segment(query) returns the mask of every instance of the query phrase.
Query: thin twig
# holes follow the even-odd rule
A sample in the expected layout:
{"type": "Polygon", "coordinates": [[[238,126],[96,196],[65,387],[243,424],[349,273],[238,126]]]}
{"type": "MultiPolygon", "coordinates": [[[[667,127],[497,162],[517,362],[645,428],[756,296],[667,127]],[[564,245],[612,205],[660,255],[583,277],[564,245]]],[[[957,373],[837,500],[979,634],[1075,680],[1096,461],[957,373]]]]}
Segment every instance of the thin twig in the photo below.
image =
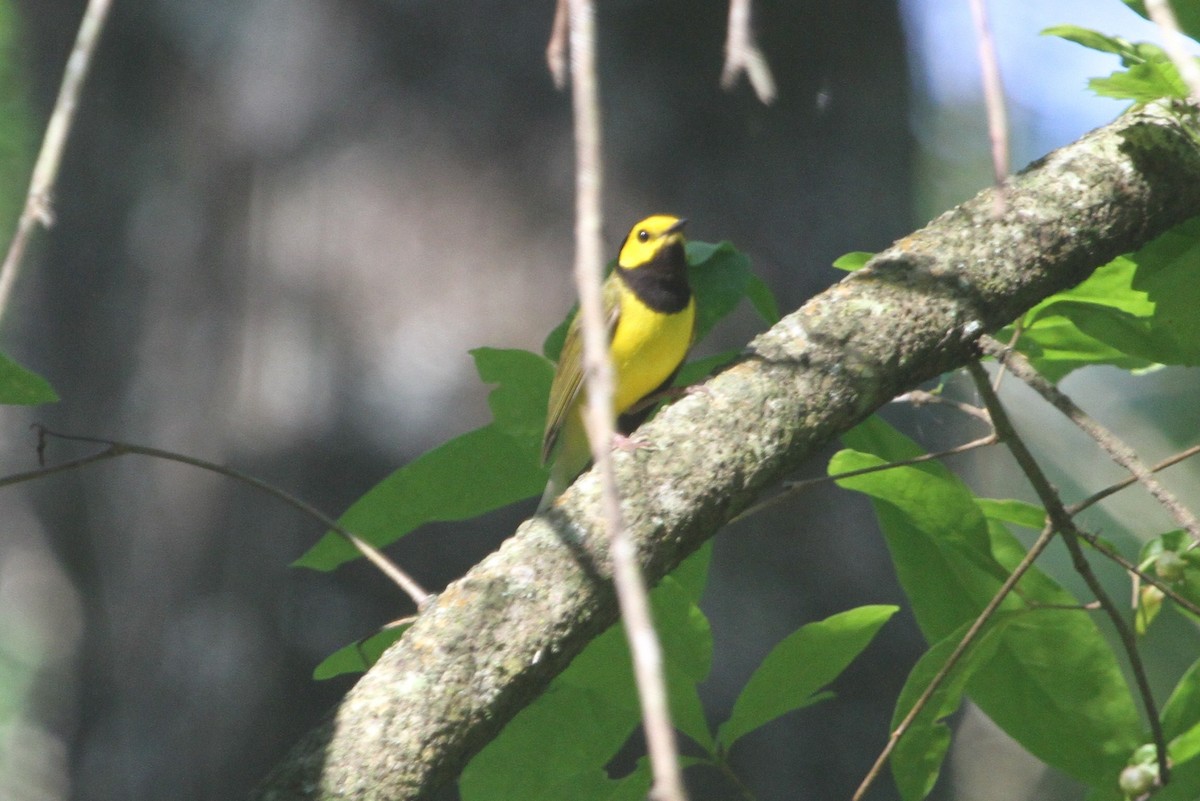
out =
{"type": "MultiPolygon", "coordinates": [[[[1016,431],[997,395],[992,389],[986,370],[977,362],[969,362],[967,367],[993,419],[997,432],[1012,454],[1046,509],[1051,527],[1061,534],[1071,556],[1074,567],[1091,591],[1114,627],[1125,651],[1148,719],[1157,754],[1160,782],[1164,784],[1170,779],[1165,740],[1157,708],[1137,646],[1136,637],[1117,605],[1107,593],[1092,570],[1079,543],[1082,536],[1057,493],[1016,431]]],[[[1025,380],[1021,370],[1009,366],[1015,376],[1025,380]]]]}
{"type": "Polygon", "coordinates": [[[776,97],[776,86],[769,64],[757,43],[753,32],[751,0],[730,0],[724,64],[721,77],[721,86],[727,90],[732,89],[740,75],[745,73],[760,102],[770,105],[776,97]]]}
{"type": "Polygon", "coordinates": [[[568,78],[567,51],[567,43],[569,30],[568,21],[568,0],[557,0],[551,31],[547,46],[546,55],[548,69],[552,77],[555,87],[561,90],[566,87],[568,78]]]}
{"type": "MultiPolygon", "coordinates": [[[[1200,617],[1200,605],[1183,596],[1166,582],[1157,576],[1144,570],[1115,551],[1095,535],[1082,530],[1079,535],[1098,552],[1130,573],[1140,580],[1156,587],[1167,597],[1178,605],[1200,617]]],[[[1084,499],[1066,507],[1067,513],[1074,517],[1084,510],[1117,492],[1138,482],[1135,477],[1130,476],[1093,494],[1084,499]]],[[[1150,467],[1151,472],[1157,473],[1186,459],[1200,452],[1200,445],[1195,445],[1150,467]]]]}
{"type": "Polygon", "coordinates": [[[111,0],[90,0],[82,18],[73,48],[66,65],[62,82],[33,171],[24,207],[0,271],[0,318],[5,314],[31,234],[38,223],[48,228],[52,223],[51,197],[57,178],[65,145],[73,123],[79,96],[111,5],[111,0]]]}
{"type": "Polygon", "coordinates": [[[1200,105],[1200,67],[1194,57],[1189,53],[1173,10],[1168,0],[1146,0],[1145,6],[1148,16],[1159,28],[1163,38],[1164,48],[1168,56],[1175,65],[1189,90],[1190,98],[1193,104],[1200,105]]]}
{"type": "Polygon", "coordinates": [[[602,193],[602,155],[598,84],[595,60],[594,6],[591,0],[569,0],[570,59],[576,146],[576,250],[575,275],[580,297],[587,399],[585,414],[589,441],[602,486],[604,515],[611,545],[614,582],[632,656],[654,782],[651,795],[658,801],[685,801],[686,795],[679,766],[678,751],[667,699],[662,650],[650,614],[648,592],[637,559],[636,549],[623,523],[610,450],[615,430],[613,369],[609,359],[601,293],[603,259],[601,243],[602,193]]]}
{"type": "Polygon", "coordinates": [[[38,449],[41,454],[47,438],[89,443],[104,446],[104,451],[59,465],[0,478],[0,487],[35,479],[74,469],[99,461],[127,455],[140,455],[184,464],[218,474],[253,487],[268,494],[317,520],[351,544],[408,595],[420,610],[434,597],[374,546],[351,532],[310,504],[287,492],[239,470],[180,453],[108,439],[55,432],[40,425],[35,425],[39,440],[38,449]]]}
{"type": "Polygon", "coordinates": [[[1005,201],[1003,187],[1009,172],[1008,139],[1008,126],[1005,107],[1003,86],[1000,73],[994,39],[990,26],[984,0],[969,0],[976,31],[984,92],[985,104],[995,180],[998,190],[994,196],[996,217],[1004,213],[1005,201]]]}
{"type": "MultiPolygon", "coordinates": [[[[1068,506],[1066,511],[1073,517],[1093,505],[1139,481],[1136,476],[1130,476],[1105,488],[1082,500],[1068,506]]],[[[1180,452],[1150,467],[1149,472],[1156,473],[1181,462],[1200,452],[1200,445],[1195,445],[1180,452]]]]}
{"type": "Polygon", "coordinates": [[[1052,540],[1055,533],[1054,529],[1048,524],[1026,554],[977,617],[968,630],[901,722],[893,731],[884,747],[852,797],[852,801],[860,801],[878,776],[901,738],[947,678],[1002,603],[1012,591],[1052,540]]]}
{"type": "Polygon", "coordinates": [[[979,340],[981,349],[1001,362],[1019,379],[1023,381],[1059,410],[1100,445],[1116,463],[1128,470],[1192,537],[1194,542],[1200,542],[1200,524],[1195,515],[1155,478],[1150,470],[1131,448],[1110,431],[1081,410],[1071,399],[1037,372],[1025,357],[986,334],[979,340]]]}
{"type": "Polygon", "coordinates": [[[943,458],[960,454],[995,444],[997,440],[993,433],[980,438],[939,452],[921,454],[911,458],[834,474],[784,483],[781,492],[748,508],[732,519],[731,524],[758,513],[801,491],[820,484],[943,458]]]}
{"type": "MultiPolygon", "coordinates": [[[[1010,350],[1015,349],[1018,342],[1023,333],[1024,327],[1024,317],[1022,316],[1016,320],[1013,326],[1013,332],[1010,338],[1007,346],[1010,350]]],[[[998,394],[1000,392],[1004,377],[1007,371],[1003,363],[998,363],[998,368],[995,373],[992,383],[993,391],[998,394]]]]}
{"type": "Polygon", "coordinates": [[[897,403],[905,402],[917,407],[936,404],[949,406],[967,415],[975,417],[990,426],[991,422],[986,410],[971,404],[949,398],[941,394],[937,394],[921,390],[913,390],[896,397],[892,402],[897,403]]]}

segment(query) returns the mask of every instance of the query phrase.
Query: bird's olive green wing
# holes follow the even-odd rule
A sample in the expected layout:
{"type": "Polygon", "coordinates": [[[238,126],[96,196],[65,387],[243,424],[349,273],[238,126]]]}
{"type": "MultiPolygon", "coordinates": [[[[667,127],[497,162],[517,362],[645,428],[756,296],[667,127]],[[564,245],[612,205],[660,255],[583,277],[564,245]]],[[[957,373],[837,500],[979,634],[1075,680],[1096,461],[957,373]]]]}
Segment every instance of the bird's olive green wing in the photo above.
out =
{"type": "MultiPolygon", "coordinates": [[[[548,413],[542,448],[542,463],[548,463],[567,417],[577,405],[583,389],[583,343],[581,315],[577,313],[569,326],[560,355],[549,398],[548,413]]],[[[613,273],[603,284],[603,305],[610,342],[616,328],[620,314],[620,291],[616,282],[620,279],[613,273]]]]}

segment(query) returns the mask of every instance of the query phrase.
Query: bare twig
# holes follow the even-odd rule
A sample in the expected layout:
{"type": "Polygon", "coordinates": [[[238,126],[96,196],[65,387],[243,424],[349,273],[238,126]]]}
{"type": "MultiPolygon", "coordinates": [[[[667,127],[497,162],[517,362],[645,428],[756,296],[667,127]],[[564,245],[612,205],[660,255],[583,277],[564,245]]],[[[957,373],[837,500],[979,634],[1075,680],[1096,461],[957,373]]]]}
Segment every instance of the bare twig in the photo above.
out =
{"type": "Polygon", "coordinates": [[[1015,568],[981,612],[909,711],[891,734],[885,746],[852,797],[852,801],[860,801],[876,779],[901,738],[941,686],[1000,606],[1052,540],[1055,532],[1051,526],[1047,525],[1021,561],[1015,568]]]}
{"type": "Polygon", "coordinates": [[[26,201],[0,272],[0,317],[4,316],[31,235],[37,223],[49,228],[53,219],[51,199],[66,142],[74,120],[79,96],[111,5],[111,0],[90,0],[82,18],[73,49],[68,60],[59,92],[33,171],[26,201]]]}
{"type": "Polygon", "coordinates": [[[979,340],[981,349],[1005,365],[1007,369],[1041,395],[1086,433],[1117,463],[1129,471],[1192,537],[1195,542],[1200,542],[1200,524],[1195,515],[1155,478],[1133,449],[1084,412],[1065,394],[1036,371],[1025,357],[986,334],[979,340]]]}
{"type": "Polygon", "coordinates": [[[770,67],[755,38],[752,26],[751,0],[730,0],[727,36],[725,48],[725,59],[720,84],[727,90],[732,89],[740,75],[745,73],[759,100],[766,105],[772,103],[776,96],[776,87],[770,67]]]}
{"type": "Polygon", "coordinates": [[[892,402],[899,403],[909,403],[916,407],[936,404],[949,406],[963,413],[974,417],[990,426],[991,422],[986,410],[971,404],[949,398],[941,394],[937,394],[921,390],[913,390],[896,397],[892,402]]]}
{"type": "Polygon", "coordinates": [[[1200,67],[1194,57],[1189,53],[1173,10],[1168,0],[1146,0],[1145,5],[1147,13],[1151,19],[1159,28],[1163,38],[1164,48],[1168,56],[1175,65],[1188,88],[1192,103],[1200,105],[1200,67]]]}
{"type": "MultiPolygon", "coordinates": [[[[1067,507],[1068,514],[1073,517],[1093,505],[1138,481],[1137,476],[1130,476],[1103,489],[1086,498],[1067,507]]],[[[1183,461],[1200,452],[1200,445],[1195,445],[1180,452],[1150,467],[1149,472],[1156,473],[1183,461]]]]}
{"type": "MultiPolygon", "coordinates": [[[[1165,740],[1157,708],[1137,646],[1136,637],[1117,605],[1107,593],[1092,570],[1079,543],[1081,535],[1058,495],[1011,423],[1004,408],[992,387],[986,371],[979,362],[969,362],[967,367],[992,417],[998,434],[1010,451],[1046,509],[1050,527],[1061,534],[1072,559],[1074,567],[1091,591],[1114,627],[1125,651],[1148,719],[1157,754],[1160,782],[1165,783],[1170,779],[1165,740]]],[[[1009,366],[1015,376],[1024,380],[1021,370],[1009,366]]]]}
{"type": "Polygon", "coordinates": [[[615,589],[632,656],[654,781],[652,795],[659,801],[685,801],[686,795],[679,767],[674,729],[670,720],[661,647],[650,614],[648,592],[638,563],[636,548],[623,523],[610,449],[615,431],[613,368],[609,359],[601,290],[603,260],[601,244],[602,194],[602,161],[599,101],[595,64],[594,8],[591,0],[569,0],[570,59],[576,146],[576,249],[575,276],[580,295],[586,388],[585,420],[594,461],[602,481],[603,508],[610,541],[615,589]]]}
{"type": "Polygon", "coordinates": [[[550,36],[547,46],[546,55],[547,65],[555,86],[560,90],[566,88],[568,76],[567,53],[567,42],[569,30],[568,21],[568,0],[557,0],[550,36]]]}
{"type": "Polygon", "coordinates": [[[729,523],[734,523],[758,513],[797,493],[819,484],[920,463],[956,455],[995,444],[997,440],[994,433],[942,451],[922,454],[911,458],[834,474],[784,483],[781,492],[748,508],[732,519],[729,523]]]}
{"type": "Polygon", "coordinates": [[[1008,128],[1004,98],[1004,91],[999,68],[994,39],[990,26],[984,0],[970,0],[971,11],[976,30],[993,164],[996,185],[1001,189],[994,194],[996,217],[1004,213],[1005,199],[1002,189],[1009,172],[1008,139],[1008,128]]]}
{"type": "Polygon", "coordinates": [[[408,595],[420,610],[434,597],[374,546],[351,532],[310,504],[283,490],[239,470],[187,455],[161,449],[95,437],[59,433],[35,424],[39,439],[38,446],[39,455],[43,452],[47,438],[89,443],[104,446],[104,451],[62,464],[0,478],[0,487],[44,477],[101,461],[126,455],[141,455],[188,465],[224,476],[253,487],[268,494],[317,520],[351,544],[408,595]]]}

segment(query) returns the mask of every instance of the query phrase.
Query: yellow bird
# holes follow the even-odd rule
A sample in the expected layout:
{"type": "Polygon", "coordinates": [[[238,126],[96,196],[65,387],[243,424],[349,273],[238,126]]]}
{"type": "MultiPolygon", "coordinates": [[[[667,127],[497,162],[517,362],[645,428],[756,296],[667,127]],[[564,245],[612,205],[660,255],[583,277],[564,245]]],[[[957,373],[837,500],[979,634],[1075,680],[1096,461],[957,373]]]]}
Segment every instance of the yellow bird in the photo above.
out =
{"type": "MultiPolygon", "coordinates": [[[[614,410],[618,416],[617,429],[629,435],[649,411],[637,409],[639,402],[666,387],[676,374],[692,343],[695,320],[695,302],[688,280],[682,229],[686,220],[667,215],[654,215],[637,223],[623,242],[615,268],[603,284],[603,301],[610,339],[609,351],[614,373],[614,410]]],[[[537,511],[545,510],[589,464],[591,456],[582,416],[585,391],[583,377],[581,319],[577,315],[568,330],[552,385],[542,451],[543,464],[551,463],[551,476],[537,511]]]]}

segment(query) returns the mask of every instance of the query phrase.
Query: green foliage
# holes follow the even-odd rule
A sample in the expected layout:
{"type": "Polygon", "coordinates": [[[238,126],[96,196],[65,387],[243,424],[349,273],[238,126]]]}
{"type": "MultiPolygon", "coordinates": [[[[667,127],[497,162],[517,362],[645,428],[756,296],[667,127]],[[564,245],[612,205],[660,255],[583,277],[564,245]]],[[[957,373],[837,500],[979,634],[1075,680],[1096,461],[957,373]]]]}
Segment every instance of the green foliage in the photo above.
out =
{"type": "MultiPolygon", "coordinates": [[[[535,495],[544,488],[548,474],[539,461],[548,395],[554,368],[550,360],[524,350],[480,348],[471,352],[482,381],[498,385],[488,398],[494,420],[490,424],[452,439],[393,472],[350,507],[338,523],[376,546],[387,546],[427,522],[465,520],[535,495]]],[[[768,324],[778,320],[778,311],[771,292],[750,270],[749,260],[728,243],[712,244],[690,241],[687,248],[691,281],[697,297],[697,339],[706,335],[719,320],[733,311],[743,298],[748,300],[768,324]]],[[[331,570],[360,554],[339,535],[329,532],[294,564],[318,570],[331,570]]],[[[694,382],[737,355],[729,352],[683,368],[680,379],[694,382]]],[[[571,315],[547,339],[543,351],[557,357],[571,315]]]]}
{"type": "MultiPolygon", "coordinates": [[[[1119,257],[1098,269],[1080,285],[1045,299],[1024,315],[1018,347],[1045,376],[1055,382],[1079,367],[1105,364],[1126,369],[1143,369],[1158,365],[1194,366],[1200,362],[1200,282],[1195,278],[1200,259],[1200,218],[1193,218],[1159,237],[1137,252],[1119,257]]],[[[997,335],[1002,339],[1012,338],[1014,330],[1011,326],[997,335]]]]}
{"type": "Polygon", "coordinates": [[[48,382],[40,376],[28,370],[0,353],[0,404],[13,405],[36,405],[59,401],[58,397],[48,382]]]}
{"type": "MultiPolygon", "coordinates": [[[[1033,755],[1086,783],[1108,787],[1137,743],[1141,729],[1133,696],[1122,675],[1119,661],[1089,616],[1074,610],[1081,603],[1042,572],[1033,567],[1001,605],[1001,611],[1016,617],[994,633],[994,650],[985,661],[975,657],[965,687],[980,707],[1033,755]]],[[[998,519],[988,519],[967,486],[940,464],[926,462],[839,480],[838,484],[870,496],[900,579],[921,628],[930,642],[944,641],[976,618],[1023,554],[1023,549],[998,519]]],[[[831,474],[913,457],[920,449],[876,417],[843,437],[855,450],[837,453],[829,465],[831,474]]],[[[905,776],[909,793],[931,781],[945,746],[935,732],[928,736],[930,750],[921,760],[921,777],[905,776]]],[[[989,509],[1036,524],[1036,515],[1011,503],[990,503],[989,509]]],[[[942,700],[936,718],[952,712],[943,707],[956,696],[952,693],[942,700]]]]}
{"type": "MultiPolygon", "coordinates": [[[[923,799],[932,789],[940,773],[941,765],[950,744],[950,732],[944,721],[959,708],[968,682],[978,666],[991,660],[1000,644],[996,633],[1009,617],[999,619],[979,636],[973,648],[962,656],[949,677],[934,690],[929,699],[909,724],[908,731],[897,743],[891,761],[892,773],[902,800],[913,801],[923,799]]],[[[962,641],[972,623],[965,623],[950,635],[933,645],[913,668],[898,698],[891,726],[893,732],[899,727],[962,641]]]]}
{"type": "MultiPolygon", "coordinates": [[[[1200,41],[1200,5],[1192,0],[1171,0],[1170,5],[1182,32],[1194,40],[1200,41]]],[[[1145,6],[1144,0],[1122,0],[1127,6],[1146,19],[1150,18],[1145,6]]]]}
{"type": "Polygon", "coordinates": [[[817,692],[840,674],[869,643],[877,632],[899,608],[894,606],[866,606],[844,612],[821,621],[805,625],[777,645],[767,656],[748,681],[735,703],[729,719],[718,728],[717,740],[723,750],[727,750],[741,737],[782,715],[830,698],[830,694],[817,692]]]}
{"type": "Polygon", "coordinates": [[[832,266],[838,269],[850,272],[861,269],[875,254],[869,252],[855,251],[843,255],[834,261],[832,266]]]}
{"type": "Polygon", "coordinates": [[[1091,78],[1088,86],[1100,96],[1131,100],[1140,105],[1165,98],[1187,99],[1188,90],[1175,65],[1161,48],[1149,43],[1132,43],[1120,37],[1106,35],[1072,25],[1061,25],[1044,30],[1042,34],[1057,36],[1095,50],[1117,55],[1126,69],[1102,78],[1091,78]]]}
{"type": "Polygon", "coordinates": [[[7,250],[23,200],[33,162],[32,153],[32,128],[26,91],[29,82],[24,74],[21,47],[24,26],[15,3],[0,0],[0,250],[7,250]]]}
{"type": "Polygon", "coordinates": [[[363,672],[373,665],[387,648],[402,637],[411,624],[404,624],[385,628],[361,640],[353,642],[334,652],[316,666],[312,674],[316,680],[323,680],[349,673],[363,672]]]}

